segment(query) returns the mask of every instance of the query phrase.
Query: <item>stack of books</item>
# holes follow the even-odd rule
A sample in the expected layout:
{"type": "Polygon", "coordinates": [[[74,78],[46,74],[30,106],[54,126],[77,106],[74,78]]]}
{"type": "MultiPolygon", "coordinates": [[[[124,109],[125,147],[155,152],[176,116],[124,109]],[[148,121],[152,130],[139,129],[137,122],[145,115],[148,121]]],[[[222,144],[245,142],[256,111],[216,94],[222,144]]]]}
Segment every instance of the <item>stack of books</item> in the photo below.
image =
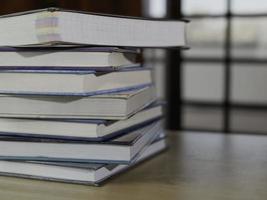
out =
{"type": "Polygon", "coordinates": [[[0,171],[2,175],[49,180],[97,185],[108,178],[164,150],[166,146],[165,135],[162,126],[162,103],[157,100],[153,83],[151,70],[141,66],[138,60],[141,47],[179,47],[184,45],[185,21],[162,21],[101,15],[50,8],[46,9],[16,14],[0,17],[0,24],[0,95],[0,171]]]}

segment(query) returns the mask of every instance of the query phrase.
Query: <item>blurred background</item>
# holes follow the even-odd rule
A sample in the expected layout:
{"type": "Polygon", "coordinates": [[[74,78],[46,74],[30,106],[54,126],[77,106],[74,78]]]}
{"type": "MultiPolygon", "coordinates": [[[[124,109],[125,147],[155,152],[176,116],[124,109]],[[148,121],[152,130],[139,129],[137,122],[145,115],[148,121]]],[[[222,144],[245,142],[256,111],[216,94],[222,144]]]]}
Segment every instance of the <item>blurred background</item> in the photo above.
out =
{"type": "Polygon", "coordinates": [[[267,134],[267,0],[141,0],[40,0],[1,0],[0,14],[5,14],[54,6],[69,9],[133,16],[142,16],[154,18],[170,18],[180,16],[191,21],[188,25],[187,35],[188,45],[192,48],[187,51],[178,51],[170,57],[168,50],[145,49],[144,54],[145,65],[155,67],[155,79],[158,90],[158,95],[162,98],[171,101],[171,109],[175,109],[171,115],[171,123],[177,125],[168,127],[186,130],[221,132],[230,133],[267,134]],[[173,80],[176,74],[177,80],[173,80]]]}

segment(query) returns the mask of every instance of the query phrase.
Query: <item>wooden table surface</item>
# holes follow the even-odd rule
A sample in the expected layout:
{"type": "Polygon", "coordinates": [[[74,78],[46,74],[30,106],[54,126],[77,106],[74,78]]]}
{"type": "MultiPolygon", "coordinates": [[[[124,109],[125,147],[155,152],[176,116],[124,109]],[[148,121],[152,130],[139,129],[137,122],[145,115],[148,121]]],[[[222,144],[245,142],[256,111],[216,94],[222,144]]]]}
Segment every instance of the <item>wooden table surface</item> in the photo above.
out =
{"type": "Polygon", "coordinates": [[[72,199],[79,200],[83,199],[102,200],[107,199],[126,200],[131,199],[140,200],[142,199],[147,200],[151,199],[156,200],[170,200],[174,199],[189,200],[193,199],[202,200],[267,200],[267,136],[232,135],[228,135],[216,133],[177,133],[173,132],[169,138],[171,149],[129,171],[120,175],[109,181],[101,187],[97,187],[32,180],[7,177],[0,177],[0,197],[5,200],[12,199],[22,200],[63,199],[72,199]]]}

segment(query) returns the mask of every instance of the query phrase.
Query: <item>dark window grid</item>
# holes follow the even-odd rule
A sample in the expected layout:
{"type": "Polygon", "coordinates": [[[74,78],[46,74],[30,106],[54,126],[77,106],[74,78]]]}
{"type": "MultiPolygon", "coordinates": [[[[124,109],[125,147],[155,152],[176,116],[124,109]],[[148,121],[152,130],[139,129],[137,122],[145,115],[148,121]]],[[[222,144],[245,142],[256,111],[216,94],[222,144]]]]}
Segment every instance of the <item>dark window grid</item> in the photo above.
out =
{"type": "MultiPolygon", "coordinates": [[[[223,102],[208,101],[204,101],[188,100],[183,100],[182,102],[183,106],[194,106],[206,108],[221,108],[224,106],[223,102]]],[[[263,111],[261,110],[267,111],[267,104],[251,103],[243,103],[231,102],[229,103],[231,107],[231,108],[236,109],[245,110],[243,109],[250,110],[256,110],[263,111]]]]}
{"type": "MultiPolygon", "coordinates": [[[[197,57],[189,57],[182,55],[182,62],[192,62],[213,63],[211,62],[218,63],[224,63],[224,99],[221,103],[202,101],[183,101],[182,104],[185,105],[190,105],[212,107],[216,106],[217,107],[223,108],[223,131],[227,133],[231,131],[230,128],[231,114],[230,112],[232,108],[243,109],[250,109],[254,110],[256,109],[263,110],[261,109],[267,110],[267,105],[246,103],[232,103],[230,99],[231,87],[231,67],[233,63],[241,63],[258,64],[262,64],[267,63],[267,59],[263,59],[261,58],[257,59],[255,58],[251,59],[245,58],[233,58],[231,53],[232,47],[232,36],[231,32],[232,26],[232,19],[236,17],[243,18],[241,17],[248,18],[256,18],[267,17],[267,13],[245,14],[233,14],[231,11],[231,0],[227,0],[227,9],[225,14],[216,15],[212,14],[204,15],[206,14],[192,15],[183,15],[184,18],[195,19],[199,19],[206,18],[208,19],[213,18],[226,18],[226,23],[225,38],[224,47],[225,55],[221,58],[197,57]]],[[[206,131],[210,131],[214,132],[216,130],[208,130],[200,129],[206,131]]],[[[255,65],[258,66],[265,66],[263,65],[255,65]]],[[[191,128],[186,130],[192,130],[191,128]]],[[[261,134],[266,134],[265,132],[261,134]]],[[[244,133],[244,131],[241,132],[244,133]]],[[[251,132],[248,133],[251,134],[251,132]]]]}
{"type": "MultiPolygon", "coordinates": [[[[200,128],[202,129],[194,128],[183,128],[184,131],[193,132],[200,132],[198,131],[205,132],[209,132],[217,134],[215,133],[221,133],[221,130],[215,129],[210,129],[200,128]]],[[[265,135],[266,137],[266,132],[254,131],[256,132],[250,131],[242,131],[244,130],[240,131],[236,130],[235,131],[231,133],[232,135],[232,133],[237,135],[240,134],[245,135],[243,134],[250,135],[265,135]]]]}
{"type": "MultiPolygon", "coordinates": [[[[181,51],[178,49],[168,49],[167,53],[166,72],[166,78],[167,82],[166,80],[166,98],[168,103],[166,107],[166,125],[168,129],[176,130],[180,130],[181,128],[181,124],[182,120],[181,116],[182,110],[181,105],[182,107],[181,99],[182,101],[181,94],[181,61],[182,63],[181,51]]],[[[167,13],[168,18],[173,19],[180,19],[181,17],[181,0],[168,0],[167,3],[167,13]]]]}
{"type": "MultiPolygon", "coordinates": [[[[260,64],[265,64],[267,63],[267,59],[261,58],[231,58],[231,63],[246,64],[256,64],[256,65],[252,67],[267,67],[267,65],[262,65],[260,64]]],[[[225,61],[225,59],[224,57],[220,58],[212,57],[214,58],[208,57],[191,57],[183,56],[183,61],[191,63],[221,63],[225,61]]],[[[245,65],[244,65],[244,67],[249,67],[245,65]]]]}
{"type": "MultiPolygon", "coordinates": [[[[217,14],[219,15],[213,14],[199,14],[187,15],[183,15],[183,18],[188,19],[194,19],[198,18],[196,19],[209,18],[227,18],[227,13],[223,14],[217,14]]],[[[251,14],[247,13],[249,14],[236,14],[230,13],[231,15],[231,17],[244,18],[256,18],[267,17],[267,13],[263,13],[251,14]]]]}

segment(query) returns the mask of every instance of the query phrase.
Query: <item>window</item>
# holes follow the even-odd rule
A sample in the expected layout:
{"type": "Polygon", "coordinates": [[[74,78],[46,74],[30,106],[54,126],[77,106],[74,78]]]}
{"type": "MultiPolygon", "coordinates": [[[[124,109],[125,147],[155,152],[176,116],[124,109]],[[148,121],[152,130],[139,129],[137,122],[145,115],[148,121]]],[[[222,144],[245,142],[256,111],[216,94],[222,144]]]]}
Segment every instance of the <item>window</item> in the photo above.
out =
{"type": "Polygon", "coordinates": [[[188,42],[192,49],[187,52],[183,52],[182,57],[184,118],[183,127],[187,129],[210,130],[234,132],[267,133],[267,123],[265,123],[267,114],[267,92],[266,88],[267,84],[267,0],[262,0],[182,0],[182,15],[191,21],[188,28],[188,42]]]}

